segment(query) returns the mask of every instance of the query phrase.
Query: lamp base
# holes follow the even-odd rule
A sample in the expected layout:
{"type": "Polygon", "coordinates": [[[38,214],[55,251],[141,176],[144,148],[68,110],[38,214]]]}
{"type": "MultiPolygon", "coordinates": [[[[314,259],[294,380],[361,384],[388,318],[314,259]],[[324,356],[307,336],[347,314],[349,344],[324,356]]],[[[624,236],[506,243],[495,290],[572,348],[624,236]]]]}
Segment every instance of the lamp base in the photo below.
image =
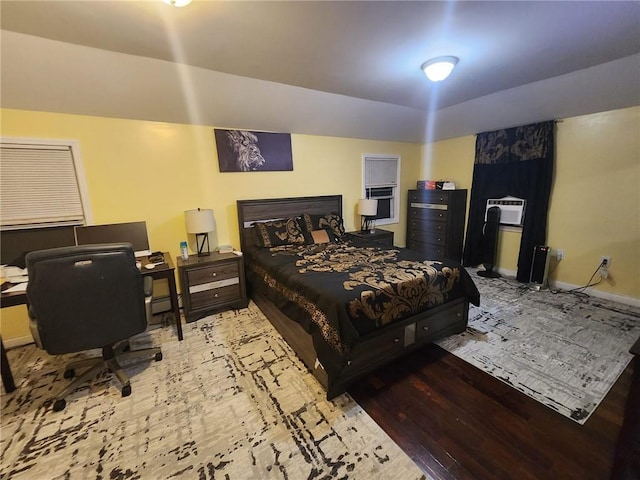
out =
{"type": "Polygon", "coordinates": [[[361,226],[361,232],[364,233],[375,233],[375,218],[366,216],[363,216],[361,226]]]}
{"type": "Polygon", "coordinates": [[[209,256],[210,254],[209,241],[208,237],[208,233],[203,233],[199,234],[196,234],[196,243],[198,247],[197,257],[209,256]],[[199,239],[201,237],[202,237],[202,241],[200,244],[199,239]],[[204,251],[205,244],[206,242],[206,251],[204,251]]]}

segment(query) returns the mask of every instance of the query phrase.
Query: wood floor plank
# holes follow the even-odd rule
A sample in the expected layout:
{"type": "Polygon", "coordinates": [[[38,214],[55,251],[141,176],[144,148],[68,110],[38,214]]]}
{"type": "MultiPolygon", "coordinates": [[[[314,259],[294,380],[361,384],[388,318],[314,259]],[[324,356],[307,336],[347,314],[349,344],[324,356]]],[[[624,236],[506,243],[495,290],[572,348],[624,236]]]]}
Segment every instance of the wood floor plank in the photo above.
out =
{"type": "Polygon", "coordinates": [[[437,480],[542,480],[552,479],[609,480],[616,444],[623,418],[624,407],[631,383],[630,367],[623,373],[604,400],[583,426],[536,401],[435,345],[430,345],[378,370],[349,389],[350,394],[367,412],[414,460],[423,470],[437,480]]]}

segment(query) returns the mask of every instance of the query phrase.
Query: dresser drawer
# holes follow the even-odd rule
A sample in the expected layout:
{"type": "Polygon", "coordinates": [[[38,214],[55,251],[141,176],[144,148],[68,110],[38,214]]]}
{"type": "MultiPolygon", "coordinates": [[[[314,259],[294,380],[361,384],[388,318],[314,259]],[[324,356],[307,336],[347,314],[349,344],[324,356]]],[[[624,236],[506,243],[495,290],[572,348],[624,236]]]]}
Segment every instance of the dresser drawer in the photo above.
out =
{"type": "Polygon", "coordinates": [[[228,263],[223,263],[196,268],[188,270],[187,273],[188,282],[190,286],[224,280],[239,276],[238,266],[237,262],[230,262],[228,263]]]}
{"type": "Polygon", "coordinates": [[[420,341],[429,341],[441,338],[450,331],[462,331],[466,326],[466,305],[464,301],[460,301],[457,305],[421,320],[417,321],[416,334],[416,338],[420,341]]]}
{"type": "Polygon", "coordinates": [[[446,223],[444,222],[431,221],[420,219],[410,219],[408,226],[409,230],[423,232],[430,234],[446,234],[446,223]]]}
{"type": "Polygon", "coordinates": [[[435,259],[439,258],[444,257],[445,249],[444,245],[436,245],[427,243],[409,238],[407,241],[407,248],[414,250],[423,255],[427,259],[435,259]]]}
{"type": "Polygon", "coordinates": [[[410,204],[415,202],[420,203],[437,204],[446,205],[450,203],[450,192],[441,190],[426,190],[424,191],[410,191],[409,196],[409,202],[410,204]]]}
{"type": "Polygon", "coordinates": [[[435,245],[440,246],[444,246],[446,242],[446,237],[443,233],[431,232],[425,232],[421,231],[409,230],[408,235],[408,241],[412,240],[417,242],[435,245]]]}
{"type": "Polygon", "coordinates": [[[412,205],[422,205],[409,208],[409,221],[413,220],[434,221],[446,222],[448,217],[448,209],[444,206],[436,204],[424,204],[412,203],[412,205]]]}

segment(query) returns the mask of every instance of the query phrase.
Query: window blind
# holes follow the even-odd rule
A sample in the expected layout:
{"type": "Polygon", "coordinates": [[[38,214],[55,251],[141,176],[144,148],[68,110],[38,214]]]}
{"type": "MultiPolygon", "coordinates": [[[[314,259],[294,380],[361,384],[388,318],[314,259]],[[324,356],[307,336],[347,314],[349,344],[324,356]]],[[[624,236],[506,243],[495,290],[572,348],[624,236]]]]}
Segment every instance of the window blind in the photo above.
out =
{"type": "Polygon", "coordinates": [[[398,158],[365,157],[365,187],[367,188],[381,186],[396,186],[398,182],[398,158]]]}
{"type": "Polygon", "coordinates": [[[4,230],[52,226],[83,224],[85,219],[81,194],[71,145],[45,145],[1,143],[0,148],[0,228],[4,230]]]}

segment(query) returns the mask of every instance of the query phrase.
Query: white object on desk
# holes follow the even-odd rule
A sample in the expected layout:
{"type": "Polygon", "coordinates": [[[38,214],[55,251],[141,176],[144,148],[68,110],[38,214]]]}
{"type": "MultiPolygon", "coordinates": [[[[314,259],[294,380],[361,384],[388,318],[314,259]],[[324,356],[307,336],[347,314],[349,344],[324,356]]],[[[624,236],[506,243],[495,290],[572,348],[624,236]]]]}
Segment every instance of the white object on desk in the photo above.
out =
{"type": "Polygon", "coordinates": [[[27,287],[28,283],[27,282],[23,282],[13,286],[2,292],[3,293],[26,292],[27,287]]]}
{"type": "MultiPolygon", "coordinates": [[[[6,278],[13,277],[19,277],[27,275],[27,268],[23,269],[16,266],[10,266],[10,265],[4,267],[4,275],[6,278]]],[[[13,282],[11,283],[15,283],[17,282],[13,282]]]]}

